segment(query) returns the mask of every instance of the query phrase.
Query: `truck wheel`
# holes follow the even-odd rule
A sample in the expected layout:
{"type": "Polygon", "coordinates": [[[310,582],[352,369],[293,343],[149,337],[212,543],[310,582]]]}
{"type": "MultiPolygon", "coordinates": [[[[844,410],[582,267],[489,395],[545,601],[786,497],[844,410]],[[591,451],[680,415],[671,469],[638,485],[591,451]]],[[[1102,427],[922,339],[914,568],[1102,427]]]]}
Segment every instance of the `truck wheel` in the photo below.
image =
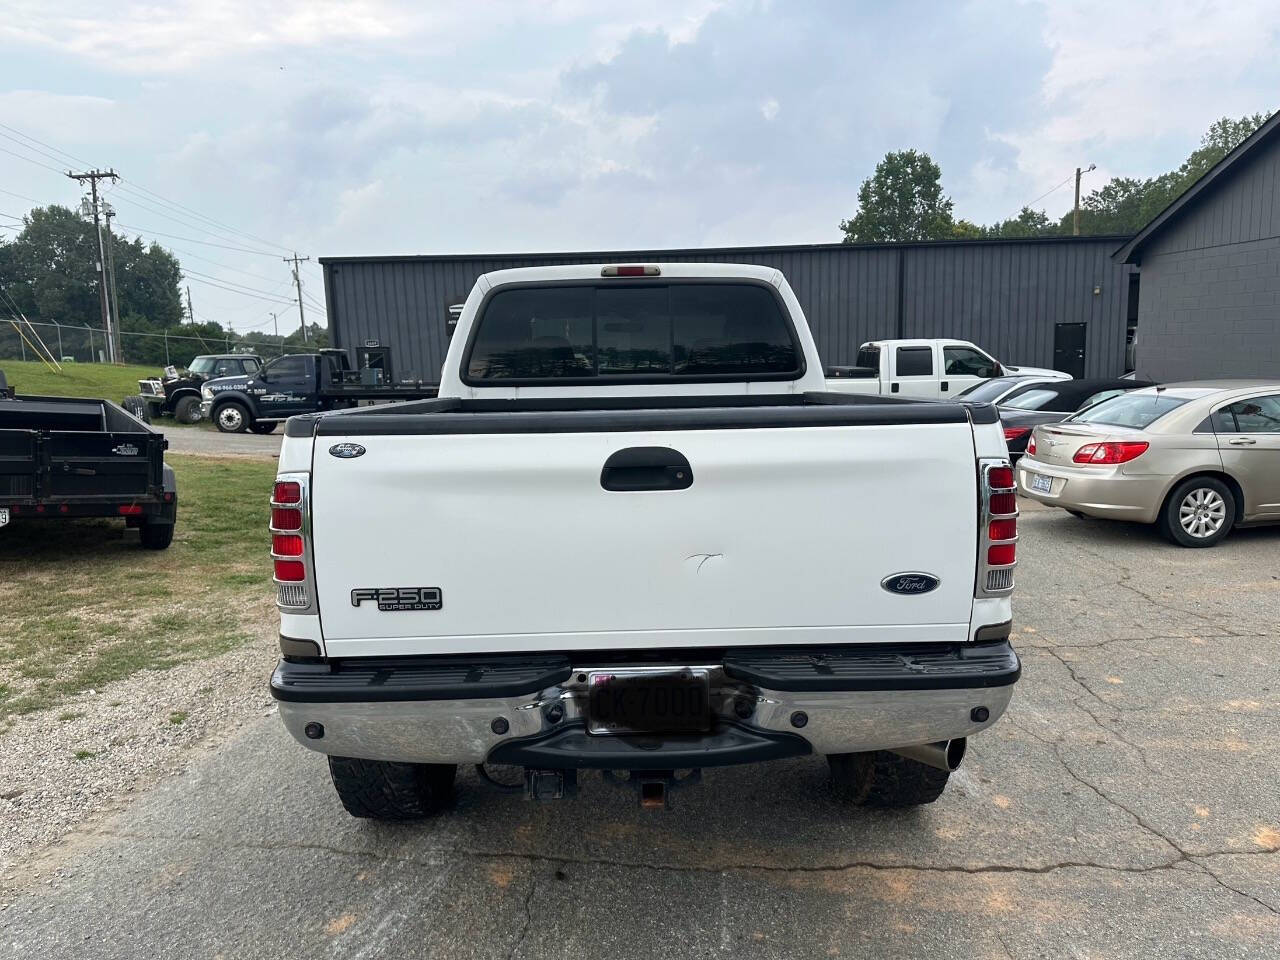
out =
{"type": "Polygon", "coordinates": [[[866,807],[899,808],[932,803],[943,793],[950,772],[929,766],[888,751],[872,751],[857,753],[828,755],[832,790],[837,799],[844,803],[866,807]]]}
{"type": "Polygon", "coordinates": [[[125,397],[122,402],[122,406],[126,411],[137,419],[145,423],[150,423],[151,419],[146,400],[140,395],[125,397]]]}
{"type": "Polygon", "coordinates": [[[264,435],[273,433],[277,426],[277,422],[255,422],[251,425],[251,429],[254,434],[264,435]]]}
{"type": "Polygon", "coordinates": [[[1158,523],[1162,533],[1171,541],[1185,547],[1207,547],[1215,545],[1227,536],[1234,524],[1236,507],[1234,495],[1226,484],[1214,477],[1202,476],[1189,478],[1173,490],[1163,506],[1158,523]]]}
{"type": "Polygon", "coordinates": [[[183,396],[175,403],[174,416],[178,422],[186,424],[193,424],[201,421],[200,404],[199,398],[192,396],[183,396]]]}
{"type": "Polygon", "coordinates": [[[141,525],[139,529],[141,545],[146,549],[161,550],[168,548],[172,542],[175,524],[171,523],[149,522],[141,525]]]}
{"type": "Polygon", "coordinates": [[[405,763],[330,756],[328,760],[332,780],[344,808],[353,817],[386,820],[411,820],[425,818],[442,810],[451,798],[457,765],[405,763]]]}
{"type": "Polygon", "coordinates": [[[250,422],[250,415],[248,409],[241,403],[234,401],[228,401],[217,408],[213,414],[213,419],[219,431],[226,433],[239,433],[244,432],[248,429],[250,422]]]}

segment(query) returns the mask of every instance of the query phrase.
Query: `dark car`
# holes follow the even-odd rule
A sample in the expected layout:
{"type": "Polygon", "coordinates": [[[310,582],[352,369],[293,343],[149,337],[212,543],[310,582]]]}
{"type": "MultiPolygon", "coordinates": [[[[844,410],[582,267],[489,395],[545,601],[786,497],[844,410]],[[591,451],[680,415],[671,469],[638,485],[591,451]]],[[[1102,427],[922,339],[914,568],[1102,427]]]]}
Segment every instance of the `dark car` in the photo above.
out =
{"type": "Polygon", "coordinates": [[[1015,460],[1024,453],[1032,430],[1036,425],[1060,422],[1073,413],[1112,397],[1131,390],[1155,385],[1149,381],[1129,379],[1105,378],[1052,381],[1029,383],[1016,389],[1001,400],[998,409],[1011,459],[1015,460]]]}
{"type": "Polygon", "coordinates": [[[200,420],[200,387],[210,379],[231,376],[256,374],[262,366],[262,358],[252,354],[197,355],[185,371],[178,371],[171,367],[166,369],[163,377],[139,381],[140,401],[126,402],[126,409],[136,415],[145,411],[145,419],[150,421],[169,414],[181,423],[194,423],[200,420]]]}

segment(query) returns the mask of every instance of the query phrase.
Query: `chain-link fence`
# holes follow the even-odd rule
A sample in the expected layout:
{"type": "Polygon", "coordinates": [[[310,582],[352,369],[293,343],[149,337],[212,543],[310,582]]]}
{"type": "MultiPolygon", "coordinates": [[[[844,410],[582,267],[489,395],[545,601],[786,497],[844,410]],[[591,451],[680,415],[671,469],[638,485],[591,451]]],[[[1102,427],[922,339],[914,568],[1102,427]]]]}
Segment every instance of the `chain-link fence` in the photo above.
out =
{"type": "MultiPolygon", "coordinates": [[[[277,343],[162,332],[121,331],[119,335],[123,362],[131,364],[186,367],[196,355],[216,353],[249,352],[270,356],[283,352],[282,346],[277,343]]],[[[102,328],[45,322],[31,322],[42,341],[59,361],[76,362],[106,362],[106,342],[102,328]]],[[[0,360],[40,360],[31,343],[34,338],[24,322],[20,325],[24,337],[9,322],[0,322],[0,360]]]]}

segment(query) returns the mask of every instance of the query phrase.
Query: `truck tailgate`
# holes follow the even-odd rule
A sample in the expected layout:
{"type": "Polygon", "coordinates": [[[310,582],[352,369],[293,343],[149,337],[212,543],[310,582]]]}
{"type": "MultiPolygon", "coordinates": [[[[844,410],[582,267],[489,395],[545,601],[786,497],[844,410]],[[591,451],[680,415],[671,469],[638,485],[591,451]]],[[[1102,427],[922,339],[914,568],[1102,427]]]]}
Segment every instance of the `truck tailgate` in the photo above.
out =
{"type": "Polygon", "coordinates": [[[317,438],[312,469],[312,534],[320,619],[329,657],[465,652],[966,640],[974,590],[977,491],[971,426],[966,422],[913,424],[526,434],[332,435],[317,438]],[[685,455],[694,481],[681,490],[610,491],[601,487],[602,465],[617,450],[664,446],[685,455]],[[354,602],[353,589],[438,587],[443,601],[435,610],[380,610],[376,602],[354,602]],[[881,587],[886,577],[903,572],[927,572],[941,581],[932,592],[902,595],[881,587]],[[348,459],[329,455],[328,448],[344,440],[364,445],[365,455],[348,459]]]}

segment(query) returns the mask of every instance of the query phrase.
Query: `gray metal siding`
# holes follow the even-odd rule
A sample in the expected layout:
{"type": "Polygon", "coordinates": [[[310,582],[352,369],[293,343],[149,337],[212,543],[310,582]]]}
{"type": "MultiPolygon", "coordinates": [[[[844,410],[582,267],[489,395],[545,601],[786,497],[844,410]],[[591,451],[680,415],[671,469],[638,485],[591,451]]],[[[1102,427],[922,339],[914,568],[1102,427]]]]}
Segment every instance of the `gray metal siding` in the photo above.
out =
{"type": "Polygon", "coordinates": [[[395,376],[436,379],[446,349],[445,326],[448,304],[463,302],[479,274],[512,267],[589,262],[736,262],[775,267],[785,274],[804,310],[825,365],[852,364],[863,341],[899,337],[898,303],[901,292],[903,337],[952,337],[971,340],[1010,363],[1052,367],[1055,323],[1088,322],[1086,374],[1093,377],[1120,373],[1123,365],[1128,267],[1111,260],[1119,240],[1080,238],[1052,242],[935,244],[887,246],[830,245],[789,248],[688,249],[481,257],[372,258],[323,260],[330,322],[335,345],[351,349],[372,338],[392,347],[395,376]],[[902,291],[898,289],[901,258],[902,291]]]}
{"type": "Polygon", "coordinates": [[[1280,144],[1271,144],[1239,163],[1226,178],[1153,237],[1142,255],[1137,368],[1143,376],[1166,381],[1220,377],[1274,377],[1280,375],[1280,144]]]}

